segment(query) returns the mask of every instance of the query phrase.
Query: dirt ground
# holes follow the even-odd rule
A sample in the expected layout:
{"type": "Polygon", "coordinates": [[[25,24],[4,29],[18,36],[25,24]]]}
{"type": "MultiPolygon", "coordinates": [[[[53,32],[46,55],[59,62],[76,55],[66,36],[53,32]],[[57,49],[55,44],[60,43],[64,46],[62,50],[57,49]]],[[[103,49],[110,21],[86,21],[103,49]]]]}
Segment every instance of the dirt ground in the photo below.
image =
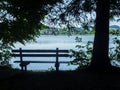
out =
{"type": "Polygon", "coordinates": [[[0,90],[120,90],[120,73],[118,72],[101,72],[83,71],[66,71],[54,72],[56,71],[48,72],[30,72],[32,71],[25,72],[15,71],[11,70],[13,71],[0,71],[0,90]]]}

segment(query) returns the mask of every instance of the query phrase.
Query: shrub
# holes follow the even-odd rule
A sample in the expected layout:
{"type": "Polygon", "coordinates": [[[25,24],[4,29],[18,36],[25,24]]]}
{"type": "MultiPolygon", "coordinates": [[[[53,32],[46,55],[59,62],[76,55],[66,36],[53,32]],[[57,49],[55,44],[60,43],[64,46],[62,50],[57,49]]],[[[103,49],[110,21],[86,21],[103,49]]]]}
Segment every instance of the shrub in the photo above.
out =
{"type": "Polygon", "coordinates": [[[80,45],[76,45],[77,50],[73,50],[73,49],[70,50],[71,54],[70,57],[73,58],[74,58],[70,63],[73,65],[78,65],[78,68],[77,69],[85,68],[85,67],[89,66],[91,59],[92,55],[91,51],[92,52],[93,47],[92,43],[94,42],[88,41],[86,45],[83,45],[82,42],[82,38],[76,37],[76,42],[80,43],[78,44],[80,45]]]}
{"type": "MultiPolygon", "coordinates": [[[[73,50],[73,49],[70,50],[71,54],[70,57],[73,58],[75,58],[69,63],[73,65],[78,65],[78,68],[76,69],[81,69],[89,66],[90,62],[91,62],[92,54],[93,46],[93,42],[89,41],[85,44],[82,43],[82,38],[76,37],[76,42],[80,43],[78,44],[80,45],[76,45],[77,50],[73,50]]],[[[112,41],[114,45],[115,46],[110,47],[109,50],[109,57],[111,61],[112,65],[119,67],[120,67],[120,63],[119,65],[120,61],[120,40],[118,36],[118,34],[114,39],[113,37],[113,41],[112,41]]]]}
{"type": "Polygon", "coordinates": [[[9,61],[11,57],[11,47],[10,47],[6,44],[4,44],[0,43],[0,66],[7,66],[10,67],[8,66],[12,67],[11,66],[9,62],[9,61]]]}

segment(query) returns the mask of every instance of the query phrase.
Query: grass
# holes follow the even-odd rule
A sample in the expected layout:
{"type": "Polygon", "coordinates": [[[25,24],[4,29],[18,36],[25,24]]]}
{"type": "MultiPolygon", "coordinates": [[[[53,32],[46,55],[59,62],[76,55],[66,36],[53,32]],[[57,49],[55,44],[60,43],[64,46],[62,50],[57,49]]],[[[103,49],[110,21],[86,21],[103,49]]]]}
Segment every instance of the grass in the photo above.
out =
{"type": "Polygon", "coordinates": [[[10,70],[2,71],[1,69],[0,74],[0,90],[120,90],[120,72],[101,72],[87,71],[83,70],[79,71],[66,71],[54,72],[56,71],[48,72],[34,72],[30,71],[24,72],[23,73],[18,70],[10,70]]]}

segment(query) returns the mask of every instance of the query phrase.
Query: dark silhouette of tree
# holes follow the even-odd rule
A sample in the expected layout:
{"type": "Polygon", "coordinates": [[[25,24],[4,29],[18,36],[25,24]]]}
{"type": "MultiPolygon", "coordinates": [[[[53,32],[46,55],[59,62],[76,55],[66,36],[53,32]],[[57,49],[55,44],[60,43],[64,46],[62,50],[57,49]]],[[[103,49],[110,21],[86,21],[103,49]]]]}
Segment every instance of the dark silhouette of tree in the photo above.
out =
{"type": "Polygon", "coordinates": [[[109,40],[109,19],[110,13],[109,15],[110,7],[110,0],[106,0],[102,1],[103,0],[97,0],[96,7],[97,5],[96,12],[96,20],[95,29],[95,33],[93,53],[92,59],[91,66],[92,67],[96,69],[104,69],[109,67],[110,65],[110,61],[108,56],[109,40]]]}
{"type": "MultiPolygon", "coordinates": [[[[95,28],[95,36],[94,41],[93,52],[92,56],[91,67],[96,70],[109,70],[111,66],[110,61],[108,56],[109,46],[109,19],[115,15],[120,15],[118,14],[120,10],[116,8],[115,8],[119,3],[120,5],[120,0],[103,0],[105,1],[100,0],[96,0],[96,13],[95,28]],[[114,14],[114,10],[117,10],[116,14],[115,12],[114,14]],[[112,12],[109,11],[111,10],[112,12]],[[114,8],[113,6],[114,5],[114,8]]],[[[118,8],[120,8],[119,6],[118,8]]]]}

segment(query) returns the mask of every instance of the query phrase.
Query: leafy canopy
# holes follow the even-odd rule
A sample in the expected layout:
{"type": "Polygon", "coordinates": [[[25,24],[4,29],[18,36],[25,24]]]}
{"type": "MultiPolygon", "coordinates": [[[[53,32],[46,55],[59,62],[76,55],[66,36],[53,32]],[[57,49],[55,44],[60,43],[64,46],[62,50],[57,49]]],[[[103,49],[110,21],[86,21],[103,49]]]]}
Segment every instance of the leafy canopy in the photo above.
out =
{"type": "Polygon", "coordinates": [[[25,43],[25,41],[33,40],[35,36],[38,36],[40,34],[39,29],[43,26],[41,22],[45,15],[47,15],[52,7],[53,6],[57,3],[55,2],[59,2],[59,0],[41,0],[37,1],[29,0],[1,0],[0,3],[0,39],[3,43],[7,43],[12,44],[18,41],[18,42],[25,43]]]}
{"type": "MultiPolygon", "coordinates": [[[[97,8],[96,4],[98,0],[64,0],[64,3],[61,3],[57,4],[53,9],[52,7],[51,13],[48,14],[46,22],[48,25],[52,25],[53,26],[57,25],[61,27],[64,27],[65,25],[69,28],[70,27],[74,27],[80,25],[81,25],[85,28],[90,25],[95,23],[96,11],[96,6],[97,8]]],[[[116,20],[115,16],[116,18],[117,16],[117,21],[119,21],[120,19],[119,20],[120,14],[120,0],[110,0],[110,19],[112,20],[116,20]]]]}

